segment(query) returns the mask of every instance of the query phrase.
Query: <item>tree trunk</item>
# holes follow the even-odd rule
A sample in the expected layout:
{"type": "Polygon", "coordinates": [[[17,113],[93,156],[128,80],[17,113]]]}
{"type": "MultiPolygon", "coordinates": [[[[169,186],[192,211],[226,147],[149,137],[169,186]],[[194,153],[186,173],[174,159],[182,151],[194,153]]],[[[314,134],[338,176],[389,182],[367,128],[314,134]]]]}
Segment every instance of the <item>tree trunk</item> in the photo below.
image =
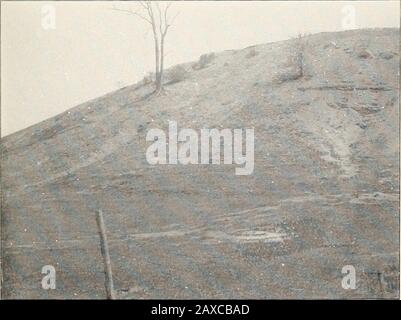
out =
{"type": "Polygon", "coordinates": [[[154,32],[155,50],[155,78],[156,90],[160,90],[161,86],[160,75],[160,63],[159,65],[160,58],[159,43],[158,38],[156,32],[154,32]]]}
{"type": "Polygon", "coordinates": [[[161,87],[160,76],[160,65],[159,63],[160,59],[160,55],[159,40],[156,28],[156,23],[154,18],[153,11],[151,7],[149,7],[148,12],[150,17],[152,28],[154,40],[155,48],[155,77],[156,91],[160,91],[161,87]]]}
{"type": "Polygon", "coordinates": [[[163,78],[164,64],[164,41],[165,35],[163,35],[161,36],[160,53],[160,68],[159,72],[160,82],[160,89],[162,89],[163,78]]]}

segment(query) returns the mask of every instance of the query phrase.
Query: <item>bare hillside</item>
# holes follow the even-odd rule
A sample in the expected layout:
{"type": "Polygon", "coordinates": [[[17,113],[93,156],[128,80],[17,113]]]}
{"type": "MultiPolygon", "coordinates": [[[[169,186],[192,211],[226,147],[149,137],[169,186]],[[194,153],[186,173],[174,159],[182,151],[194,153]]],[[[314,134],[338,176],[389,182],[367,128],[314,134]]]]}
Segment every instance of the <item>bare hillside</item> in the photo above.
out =
{"type": "Polygon", "coordinates": [[[152,89],[150,84],[139,83],[85,103],[55,117],[4,138],[2,142],[2,188],[3,298],[105,298],[104,274],[95,217],[95,211],[102,208],[106,220],[115,286],[121,298],[395,298],[399,296],[399,82],[399,29],[379,29],[316,34],[303,38],[301,45],[296,39],[216,54],[209,64],[199,69],[192,62],[184,65],[188,73],[183,81],[167,84],[165,94],[148,96],[152,89]],[[145,159],[147,131],[152,128],[167,128],[169,120],[177,121],[179,128],[255,128],[255,169],[251,176],[234,175],[235,165],[149,165],[145,159]],[[47,291],[40,288],[43,265],[55,265],[57,273],[57,289],[47,291]],[[344,290],[341,285],[343,265],[352,265],[356,268],[357,290],[344,290]],[[302,74],[298,73],[296,57],[302,50],[302,74]]]}

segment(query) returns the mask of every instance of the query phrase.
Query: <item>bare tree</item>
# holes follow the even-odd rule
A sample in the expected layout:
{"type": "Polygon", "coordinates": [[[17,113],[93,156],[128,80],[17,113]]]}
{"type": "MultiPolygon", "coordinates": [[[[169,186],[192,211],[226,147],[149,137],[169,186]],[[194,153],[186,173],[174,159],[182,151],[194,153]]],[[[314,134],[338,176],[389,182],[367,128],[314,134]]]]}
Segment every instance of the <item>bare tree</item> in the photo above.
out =
{"type": "Polygon", "coordinates": [[[163,76],[165,52],[165,41],[168,30],[174,21],[177,15],[172,18],[169,17],[169,10],[171,6],[171,1],[162,5],[157,1],[138,1],[137,5],[140,7],[136,9],[138,10],[113,8],[115,10],[130,14],[143,20],[151,26],[154,41],[155,63],[155,93],[159,93],[163,91],[163,76]]]}

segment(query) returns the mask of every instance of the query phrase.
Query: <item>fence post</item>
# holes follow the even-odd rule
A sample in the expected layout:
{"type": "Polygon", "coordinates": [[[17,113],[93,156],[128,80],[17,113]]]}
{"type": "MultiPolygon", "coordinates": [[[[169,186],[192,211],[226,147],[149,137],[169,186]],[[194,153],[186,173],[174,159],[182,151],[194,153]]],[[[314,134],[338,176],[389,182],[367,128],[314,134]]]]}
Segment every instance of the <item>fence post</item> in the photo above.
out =
{"type": "Polygon", "coordinates": [[[107,295],[107,299],[115,299],[115,293],[114,289],[112,271],[108,245],[107,238],[106,230],[103,217],[103,214],[101,210],[98,210],[97,213],[96,218],[99,231],[101,247],[101,250],[105,272],[105,286],[107,295]]]}

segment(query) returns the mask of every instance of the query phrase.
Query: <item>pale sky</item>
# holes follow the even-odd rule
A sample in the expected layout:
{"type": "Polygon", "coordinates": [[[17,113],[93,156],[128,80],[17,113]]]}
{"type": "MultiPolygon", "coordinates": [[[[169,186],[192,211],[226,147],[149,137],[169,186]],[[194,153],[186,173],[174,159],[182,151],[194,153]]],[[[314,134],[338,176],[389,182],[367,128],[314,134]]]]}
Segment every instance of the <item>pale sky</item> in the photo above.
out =
{"type": "MultiPolygon", "coordinates": [[[[136,5],[128,3],[87,1],[71,2],[1,2],[1,132],[3,136],[39,122],[86,101],[140,80],[146,72],[153,70],[153,51],[151,34],[146,23],[135,17],[111,10],[112,6],[128,8],[136,5]],[[42,23],[49,4],[55,8],[55,29],[44,29],[42,23]]],[[[240,49],[251,45],[282,40],[296,36],[299,32],[312,34],[317,32],[380,27],[399,27],[400,15],[399,1],[306,1],[258,2],[250,1],[192,2],[175,2],[171,8],[171,12],[180,12],[168,34],[166,62],[167,66],[198,59],[201,54],[229,49],[240,49]],[[355,11],[355,25],[349,24],[346,16],[351,4],[355,11]]]]}

